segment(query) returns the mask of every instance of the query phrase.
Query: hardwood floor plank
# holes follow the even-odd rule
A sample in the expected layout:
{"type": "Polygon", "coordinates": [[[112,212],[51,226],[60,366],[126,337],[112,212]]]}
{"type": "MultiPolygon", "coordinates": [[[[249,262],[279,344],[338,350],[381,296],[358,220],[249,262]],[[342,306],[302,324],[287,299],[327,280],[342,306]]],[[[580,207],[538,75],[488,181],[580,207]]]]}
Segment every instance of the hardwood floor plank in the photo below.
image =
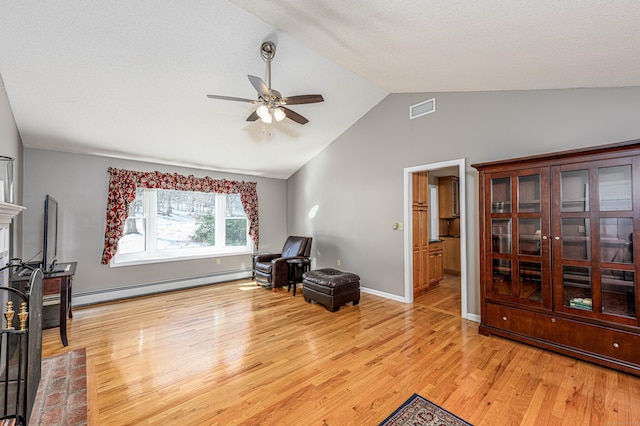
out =
{"type": "Polygon", "coordinates": [[[43,357],[85,346],[90,380],[89,406],[91,425],[355,425],[378,424],[415,392],[476,425],[629,424],[640,422],[640,378],[501,338],[478,335],[478,323],[460,319],[459,277],[446,276],[439,287],[417,296],[413,304],[406,304],[363,293],[359,306],[344,306],[335,314],[316,304],[305,303],[300,290],[295,298],[288,292],[273,293],[245,280],[78,308],[68,326],[69,347],[60,344],[58,328],[43,331],[43,357]]]}

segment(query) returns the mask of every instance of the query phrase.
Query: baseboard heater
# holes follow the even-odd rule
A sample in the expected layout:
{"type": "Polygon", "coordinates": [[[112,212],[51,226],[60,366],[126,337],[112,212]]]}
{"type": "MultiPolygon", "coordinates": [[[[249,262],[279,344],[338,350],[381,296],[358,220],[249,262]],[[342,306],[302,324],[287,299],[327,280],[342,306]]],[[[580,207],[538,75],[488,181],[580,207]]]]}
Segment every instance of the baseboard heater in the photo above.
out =
{"type": "Polygon", "coordinates": [[[240,270],[236,271],[229,271],[215,274],[211,274],[180,278],[170,280],[153,282],[115,288],[104,289],[95,291],[74,293],[72,300],[72,306],[82,306],[111,301],[159,293],[218,283],[248,278],[252,278],[252,270],[240,270]]]}

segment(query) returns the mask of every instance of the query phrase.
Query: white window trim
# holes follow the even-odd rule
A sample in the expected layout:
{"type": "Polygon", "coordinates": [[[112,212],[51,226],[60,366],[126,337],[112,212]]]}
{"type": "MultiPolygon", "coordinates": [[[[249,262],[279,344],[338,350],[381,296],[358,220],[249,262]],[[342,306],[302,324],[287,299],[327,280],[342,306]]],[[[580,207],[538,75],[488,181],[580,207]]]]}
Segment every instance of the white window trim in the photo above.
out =
{"type": "MultiPolygon", "coordinates": [[[[134,216],[146,219],[147,226],[145,234],[145,245],[147,249],[143,252],[123,254],[116,253],[109,263],[109,267],[117,267],[157,263],[173,261],[179,261],[253,254],[254,250],[254,243],[249,234],[249,226],[247,226],[247,245],[240,247],[228,246],[204,247],[158,251],[156,234],[157,226],[157,212],[149,214],[156,211],[157,203],[157,190],[145,189],[144,204],[144,216],[134,216]]],[[[223,222],[227,219],[226,212],[226,194],[216,193],[215,216],[223,222]]],[[[216,241],[225,241],[225,226],[216,226],[216,241]]]]}

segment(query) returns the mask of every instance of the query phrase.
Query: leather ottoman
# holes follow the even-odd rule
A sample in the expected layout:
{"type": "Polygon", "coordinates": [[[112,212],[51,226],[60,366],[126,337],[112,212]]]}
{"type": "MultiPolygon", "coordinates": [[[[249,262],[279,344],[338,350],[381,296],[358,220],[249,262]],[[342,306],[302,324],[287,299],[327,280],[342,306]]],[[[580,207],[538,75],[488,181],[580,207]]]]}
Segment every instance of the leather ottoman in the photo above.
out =
{"type": "Polygon", "coordinates": [[[340,306],[352,302],[354,306],[358,304],[360,299],[360,289],[359,291],[360,278],[358,275],[348,272],[344,272],[331,268],[324,268],[305,272],[303,275],[303,296],[306,302],[314,301],[325,306],[330,311],[335,312],[339,310],[340,306]]]}

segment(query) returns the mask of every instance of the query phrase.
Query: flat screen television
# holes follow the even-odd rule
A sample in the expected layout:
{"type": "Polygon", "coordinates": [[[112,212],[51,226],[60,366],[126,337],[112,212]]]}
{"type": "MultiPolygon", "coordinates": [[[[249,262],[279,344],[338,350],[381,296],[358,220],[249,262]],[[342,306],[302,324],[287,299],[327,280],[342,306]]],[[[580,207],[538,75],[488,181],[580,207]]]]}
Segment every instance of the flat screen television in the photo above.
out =
{"type": "Polygon", "coordinates": [[[49,195],[46,194],[44,206],[44,225],[43,248],[43,255],[41,267],[44,271],[53,271],[57,262],[58,248],[58,214],[59,206],[57,201],[49,195]]]}

